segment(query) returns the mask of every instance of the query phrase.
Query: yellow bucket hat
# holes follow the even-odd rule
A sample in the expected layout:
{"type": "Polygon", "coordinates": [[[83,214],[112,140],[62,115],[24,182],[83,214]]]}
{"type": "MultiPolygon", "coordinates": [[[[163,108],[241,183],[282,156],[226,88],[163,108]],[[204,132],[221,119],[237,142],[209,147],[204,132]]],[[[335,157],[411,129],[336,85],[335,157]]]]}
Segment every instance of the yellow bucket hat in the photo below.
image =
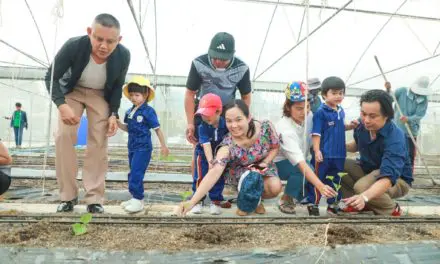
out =
{"type": "Polygon", "coordinates": [[[128,85],[131,83],[134,83],[139,85],[148,87],[149,91],[146,101],[149,102],[153,100],[155,96],[155,90],[151,85],[149,79],[146,78],[142,76],[134,76],[130,81],[123,86],[123,93],[125,97],[129,99],[128,85]]]}

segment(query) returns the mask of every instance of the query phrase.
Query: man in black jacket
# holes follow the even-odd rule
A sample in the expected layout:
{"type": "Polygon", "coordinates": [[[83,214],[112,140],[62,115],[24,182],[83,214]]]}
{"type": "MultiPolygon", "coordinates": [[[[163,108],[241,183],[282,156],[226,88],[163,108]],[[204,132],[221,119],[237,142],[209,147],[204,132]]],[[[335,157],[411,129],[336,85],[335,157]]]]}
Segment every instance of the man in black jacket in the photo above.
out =
{"type": "Polygon", "coordinates": [[[116,135],[118,112],[123,86],[130,61],[130,52],[118,42],[121,40],[119,21],[110,14],[100,14],[95,18],[91,27],[87,28],[87,35],[69,39],[58,52],[46,75],[46,85],[54,103],[58,106],[59,116],[58,129],[55,136],[56,152],[56,173],[60,191],[61,204],[57,208],[58,213],[72,211],[78,200],[78,188],[76,179],[78,170],[76,153],[74,148],[77,138],[77,131],[80,119],[85,108],[88,120],[88,127],[87,150],[85,154],[82,177],[85,190],[85,200],[88,212],[101,214],[104,210],[102,206],[104,198],[105,181],[108,165],[107,149],[108,137],[116,135]]]}

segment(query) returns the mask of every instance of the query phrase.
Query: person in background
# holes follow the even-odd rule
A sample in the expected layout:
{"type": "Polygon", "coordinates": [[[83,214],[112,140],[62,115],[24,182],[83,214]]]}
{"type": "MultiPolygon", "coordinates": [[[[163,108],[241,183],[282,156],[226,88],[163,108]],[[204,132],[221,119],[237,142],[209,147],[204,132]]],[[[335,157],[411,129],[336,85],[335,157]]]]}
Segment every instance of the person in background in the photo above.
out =
{"type": "Polygon", "coordinates": [[[15,143],[16,147],[17,148],[21,148],[22,144],[23,135],[23,131],[24,129],[28,129],[28,121],[26,112],[22,110],[22,104],[18,101],[15,105],[16,109],[13,113],[11,117],[4,117],[11,120],[10,125],[14,130],[15,143]]]}
{"type": "MultiPolygon", "coordinates": [[[[420,133],[421,120],[426,114],[428,106],[428,97],[432,92],[429,85],[429,78],[426,76],[420,76],[409,88],[405,87],[398,88],[394,92],[394,94],[402,112],[402,116],[395,105],[394,110],[394,122],[404,131],[408,145],[408,150],[412,167],[414,171],[415,158],[417,150],[415,145],[411,139],[409,132],[405,125],[407,123],[415,140],[420,133]]],[[[391,84],[387,81],[385,85],[387,92],[391,92],[391,84]]]]}
{"type": "Polygon", "coordinates": [[[310,102],[310,106],[312,113],[314,113],[318,110],[322,103],[321,96],[320,98],[321,88],[321,80],[320,82],[319,78],[312,78],[307,80],[307,84],[309,89],[310,102]]]}

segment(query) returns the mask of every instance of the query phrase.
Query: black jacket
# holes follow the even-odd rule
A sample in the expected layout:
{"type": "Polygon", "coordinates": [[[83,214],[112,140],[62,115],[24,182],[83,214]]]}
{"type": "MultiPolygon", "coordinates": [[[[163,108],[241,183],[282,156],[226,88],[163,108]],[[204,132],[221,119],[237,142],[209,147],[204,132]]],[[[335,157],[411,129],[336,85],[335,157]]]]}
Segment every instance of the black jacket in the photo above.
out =
{"type": "MultiPolygon", "coordinates": [[[[64,44],[55,57],[54,62],[55,66],[53,76],[52,101],[58,106],[65,103],[65,95],[72,92],[77,83],[80,78],[83,71],[89,62],[92,48],[89,38],[86,34],[85,36],[75,37],[70,39],[64,44]]],[[[117,113],[120,106],[120,102],[122,94],[122,86],[124,84],[130,61],[130,54],[129,50],[119,43],[118,45],[109,57],[107,61],[107,78],[104,89],[104,96],[109,105],[110,113],[117,113]]],[[[53,62],[46,73],[45,80],[47,89],[50,93],[50,86],[53,62]]]]}

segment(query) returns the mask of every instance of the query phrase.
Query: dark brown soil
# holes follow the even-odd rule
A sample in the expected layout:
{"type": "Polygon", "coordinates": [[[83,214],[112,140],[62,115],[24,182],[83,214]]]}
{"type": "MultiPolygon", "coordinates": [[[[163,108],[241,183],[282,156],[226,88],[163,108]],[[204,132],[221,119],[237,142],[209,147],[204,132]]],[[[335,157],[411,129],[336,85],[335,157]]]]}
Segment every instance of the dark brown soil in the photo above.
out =
{"type": "MultiPolygon", "coordinates": [[[[326,225],[285,225],[281,226],[273,225],[260,226],[250,225],[223,225],[183,226],[160,226],[156,225],[144,226],[129,226],[89,225],[87,234],[80,236],[73,236],[70,224],[51,224],[43,221],[35,224],[0,224],[0,245],[9,245],[39,247],[76,247],[115,250],[161,250],[173,252],[177,251],[211,249],[219,250],[228,249],[240,250],[258,248],[269,248],[273,250],[290,250],[297,247],[314,246],[323,246],[325,242],[325,235],[326,225]]],[[[328,245],[333,247],[337,245],[371,243],[388,243],[402,241],[433,240],[440,240],[440,231],[437,225],[416,225],[412,224],[388,225],[341,225],[331,224],[328,230],[328,245]]]]}

